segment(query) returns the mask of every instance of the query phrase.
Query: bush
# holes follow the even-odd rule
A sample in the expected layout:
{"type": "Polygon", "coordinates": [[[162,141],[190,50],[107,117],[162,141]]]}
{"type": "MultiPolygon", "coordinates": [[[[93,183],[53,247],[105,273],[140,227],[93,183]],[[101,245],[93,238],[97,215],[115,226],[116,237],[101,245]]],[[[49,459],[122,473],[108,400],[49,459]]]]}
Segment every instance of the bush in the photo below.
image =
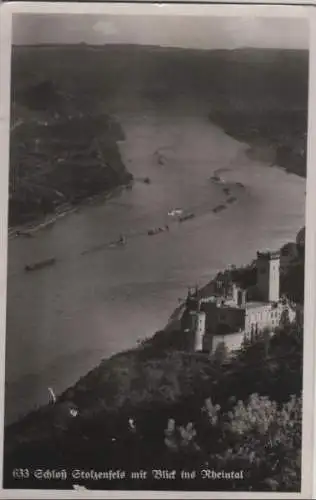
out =
{"type": "MultiPolygon", "coordinates": [[[[196,454],[200,456],[199,468],[211,467],[217,470],[234,471],[243,470],[247,479],[247,489],[256,490],[300,491],[301,441],[301,425],[302,403],[301,397],[292,396],[288,402],[278,407],[277,403],[257,394],[252,394],[246,403],[239,401],[229,412],[222,414],[219,405],[213,405],[209,398],[202,410],[207,413],[208,421],[203,424],[210,429],[200,429],[204,439],[199,439],[198,432],[193,424],[189,423],[185,426],[176,426],[174,420],[169,420],[165,435],[165,443],[171,453],[189,456],[188,452],[194,454],[193,460],[196,467],[196,454]],[[213,452],[216,447],[212,442],[213,453],[209,451],[210,445],[205,438],[208,433],[211,438],[216,436],[220,450],[213,452]]],[[[187,468],[191,465],[187,458],[187,468]]],[[[238,489],[237,481],[234,488],[238,489]]]]}
{"type": "MultiPolygon", "coordinates": [[[[65,392],[58,402],[72,401],[79,408],[79,414],[55,440],[48,415],[39,411],[6,432],[6,460],[6,471],[17,461],[22,465],[35,462],[46,464],[49,456],[50,466],[67,464],[73,468],[93,468],[100,469],[116,467],[128,470],[173,468],[198,471],[206,467],[218,470],[245,470],[244,480],[213,480],[211,485],[197,479],[191,484],[195,491],[209,489],[227,491],[233,489],[243,491],[259,490],[298,491],[300,482],[302,359],[303,337],[302,324],[284,325],[272,337],[266,332],[243,345],[242,349],[224,363],[203,353],[153,351],[148,344],[115,356],[105,361],[76,384],[73,389],[65,392]],[[132,429],[129,423],[132,419],[135,424],[132,429]]],[[[143,483],[142,488],[162,488],[164,483],[143,483]]],[[[179,490],[184,486],[175,480],[168,488],[179,490]]],[[[84,484],[90,488],[101,487],[88,481],[84,484]]],[[[124,482],[124,487],[133,488],[133,484],[124,482]]],[[[123,487],[113,483],[111,487],[123,487]]]]}

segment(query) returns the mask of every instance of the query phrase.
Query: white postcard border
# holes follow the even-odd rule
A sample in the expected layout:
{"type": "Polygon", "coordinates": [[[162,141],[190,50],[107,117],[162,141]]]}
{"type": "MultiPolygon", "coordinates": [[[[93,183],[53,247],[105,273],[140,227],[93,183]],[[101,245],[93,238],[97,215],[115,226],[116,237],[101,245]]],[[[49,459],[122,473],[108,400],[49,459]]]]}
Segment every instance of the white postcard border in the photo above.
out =
{"type": "MultiPolygon", "coordinates": [[[[243,16],[266,17],[298,17],[309,18],[310,26],[309,107],[308,164],[306,207],[306,260],[305,289],[305,319],[304,332],[309,332],[304,338],[304,357],[303,440],[302,492],[298,494],[278,493],[200,492],[196,494],[192,492],[134,491],[88,491],[89,498],[158,498],[216,498],[221,499],[228,498],[312,498],[311,486],[316,493],[316,471],[313,465],[316,461],[316,446],[312,447],[316,394],[314,356],[315,344],[314,340],[316,300],[315,288],[316,282],[316,217],[316,198],[314,194],[316,190],[316,148],[311,138],[316,137],[316,117],[312,112],[316,107],[316,11],[309,6],[297,6],[296,0],[289,0],[287,6],[277,5],[277,0],[265,5],[251,5],[251,0],[245,5],[236,5],[237,1],[205,5],[206,0],[202,0],[201,4],[151,4],[140,0],[133,3],[74,3],[14,2],[1,5],[0,28],[1,43],[0,64],[1,85],[0,90],[0,148],[2,157],[0,175],[0,283],[3,291],[0,297],[0,350],[2,362],[0,372],[0,412],[3,424],[5,373],[4,362],[6,323],[7,248],[8,186],[9,156],[10,78],[11,38],[12,15],[17,14],[90,14],[127,15],[206,16],[210,12],[212,16],[225,17],[243,16]]],[[[0,498],[87,498],[87,492],[54,490],[6,490],[0,489],[0,498]]],[[[3,425],[0,425],[0,456],[3,452],[3,425]]],[[[308,1],[304,4],[314,5],[314,1],[308,1]]],[[[2,483],[2,467],[0,477],[2,483]]]]}

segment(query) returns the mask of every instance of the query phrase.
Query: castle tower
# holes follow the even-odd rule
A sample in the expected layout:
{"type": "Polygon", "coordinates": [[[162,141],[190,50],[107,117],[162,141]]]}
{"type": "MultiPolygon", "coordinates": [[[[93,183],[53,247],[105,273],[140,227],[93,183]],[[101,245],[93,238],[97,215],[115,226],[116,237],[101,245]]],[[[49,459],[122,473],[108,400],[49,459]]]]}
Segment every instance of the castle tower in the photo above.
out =
{"type": "Polygon", "coordinates": [[[186,301],[186,307],[181,319],[181,329],[183,333],[187,335],[188,343],[188,349],[195,351],[199,351],[203,350],[203,341],[205,333],[206,318],[206,314],[200,310],[200,301],[198,295],[198,291],[196,288],[193,292],[189,290],[186,301]]]}
{"type": "Polygon", "coordinates": [[[238,303],[239,289],[236,284],[237,283],[232,283],[231,288],[232,301],[237,305],[238,303]]]}
{"type": "Polygon", "coordinates": [[[181,319],[181,330],[184,332],[192,331],[194,323],[195,312],[199,311],[200,305],[198,297],[196,292],[189,289],[188,292],[185,304],[185,309],[181,319]]]}
{"type": "Polygon", "coordinates": [[[280,298],[280,252],[257,252],[257,289],[259,294],[262,301],[273,302],[278,302],[280,298]]]}
{"type": "Polygon", "coordinates": [[[206,323],[206,316],[205,312],[199,312],[195,313],[194,330],[194,346],[193,348],[195,352],[204,350],[203,349],[206,323]]]}

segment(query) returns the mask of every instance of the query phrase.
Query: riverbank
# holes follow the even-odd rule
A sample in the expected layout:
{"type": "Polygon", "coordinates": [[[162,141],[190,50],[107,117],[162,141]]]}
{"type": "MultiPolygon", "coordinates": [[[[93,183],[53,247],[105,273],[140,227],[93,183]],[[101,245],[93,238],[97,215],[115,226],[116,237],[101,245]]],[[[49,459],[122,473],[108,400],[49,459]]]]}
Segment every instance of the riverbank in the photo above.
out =
{"type": "Polygon", "coordinates": [[[209,114],[209,120],[222,128],[227,134],[236,139],[249,145],[247,154],[250,159],[264,162],[273,167],[277,166],[282,168],[287,172],[306,178],[306,169],[307,159],[306,155],[307,147],[307,109],[295,110],[289,110],[285,109],[281,111],[273,110],[259,113],[256,109],[254,113],[244,111],[234,112],[234,110],[228,110],[214,111],[209,114]]]}
{"type": "Polygon", "coordinates": [[[133,178],[123,163],[119,148],[119,142],[125,139],[123,129],[115,119],[92,106],[89,111],[85,110],[80,101],[73,102],[72,96],[65,96],[52,81],[33,86],[25,85],[18,90],[14,89],[13,94],[10,152],[9,217],[10,234],[25,228],[34,230],[48,226],[83,203],[96,199],[109,196],[122,186],[130,184],[133,178]],[[37,95],[41,96],[41,107],[35,99],[37,95]]]}
{"type": "Polygon", "coordinates": [[[40,217],[36,220],[9,228],[8,237],[12,238],[20,236],[31,237],[39,231],[45,229],[47,229],[54,225],[59,220],[66,216],[79,211],[84,208],[90,205],[96,205],[110,200],[120,195],[124,189],[131,189],[133,185],[133,179],[127,184],[123,184],[106,192],[91,196],[89,196],[76,204],[77,205],[64,204],[57,207],[55,214],[50,214],[46,216],[40,217]]]}

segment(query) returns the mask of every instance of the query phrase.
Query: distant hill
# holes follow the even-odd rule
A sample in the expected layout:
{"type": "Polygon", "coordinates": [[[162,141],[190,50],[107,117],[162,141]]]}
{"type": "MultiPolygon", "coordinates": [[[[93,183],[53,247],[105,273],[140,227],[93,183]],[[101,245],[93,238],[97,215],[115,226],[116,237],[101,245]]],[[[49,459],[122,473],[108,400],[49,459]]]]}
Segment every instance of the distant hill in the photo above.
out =
{"type": "Polygon", "coordinates": [[[12,132],[11,151],[11,167],[20,182],[18,187],[12,179],[10,194],[10,223],[15,224],[34,218],[38,212],[52,212],[60,202],[73,202],[125,182],[130,178],[122,166],[116,144],[123,136],[118,124],[109,126],[109,117],[121,112],[144,113],[148,109],[171,115],[197,114],[221,126],[227,133],[251,146],[250,154],[302,176],[306,176],[306,148],[308,85],[308,51],[298,50],[248,49],[211,51],[145,46],[123,45],[92,46],[80,44],[76,45],[14,46],[12,52],[12,125],[23,123],[12,132]],[[77,170],[76,152],[80,142],[69,138],[79,131],[83,139],[85,152],[81,155],[84,183],[72,189],[77,170]],[[49,136],[52,125],[57,135],[53,152],[49,136]],[[56,198],[56,190],[63,195],[56,198]],[[102,162],[96,159],[102,155],[102,162]]]}
{"type": "Polygon", "coordinates": [[[32,109],[41,111],[47,108],[48,106],[57,110],[58,112],[62,105],[62,99],[58,92],[54,87],[53,82],[47,80],[40,83],[26,88],[25,91],[21,92],[20,99],[24,105],[32,109]]]}
{"type": "Polygon", "coordinates": [[[45,62],[36,60],[42,48],[30,50],[23,48],[13,55],[11,123],[9,225],[13,226],[40,221],[44,216],[66,209],[92,196],[111,191],[123,184],[129,183],[133,178],[122,163],[117,142],[125,138],[119,123],[98,107],[99,102],[91,91],[80,95],[73,83],[69,92],[58,72],[50,74],[47,63],[51,58],[46,53],[45,62]],[[16,62],[18,70],[17,75],[15,71],[16,62]]]}
{"type": "Polygon", "coordinates": [[[241,107],[259,110],[307,109],[308,75],[308,52],[299,50],[249,49],[213,51],[127,45],[87,46],[82,44],[61,46],[13,46],[12,71],[13,88],[16,93],[29,82],[54,81],[60,89],[79,95],[94,92],[95,99],[101,99],[111,107],[111,99],[115,99],[115,105],[124,108],[130,104],[130,100],[134,99],[134,108],[147,104],[163,106],[166,110],[174,98],[181,103],[184,108],[189,105],[206,106],[205,112],[224,107],[237,110],[241,107]]]}
{"type": "Polygon", "coordinates": [[[247,48],[234,50],[201,50],[132,45],[117,45],[95,46],[79,44],[68,45],[13,46],[12,70],[13,94],[17,100],[22,100],[25,84],[40,85],[48,81],[54,82],[60,90],[69,94],[84,109],[90,111],[93,106],[102,106],[110,112],[124,111],[141,112],[148,108],[167,113],[203,113],[233,136],[251,144],[258,145],[258,138],[265,139],[264,146],[273,147],[272,163],[277,163],[302,176],[306,174],[306,144],[308,93],[308,50],[258,49],[247,48]]]}

